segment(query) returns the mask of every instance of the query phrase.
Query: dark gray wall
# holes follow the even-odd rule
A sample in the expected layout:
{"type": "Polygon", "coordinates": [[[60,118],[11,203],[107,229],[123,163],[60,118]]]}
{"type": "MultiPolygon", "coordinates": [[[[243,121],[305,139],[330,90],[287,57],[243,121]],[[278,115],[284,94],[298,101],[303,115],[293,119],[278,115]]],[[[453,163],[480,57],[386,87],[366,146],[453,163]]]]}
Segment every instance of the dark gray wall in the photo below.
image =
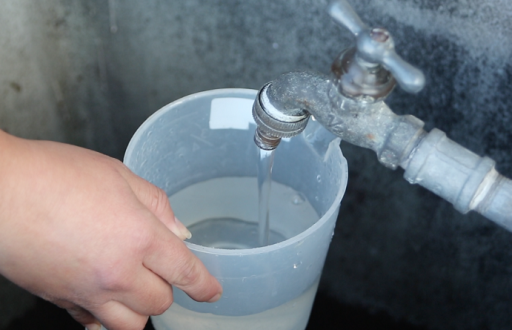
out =
{"type": "MultiPolygon", "coordinates": [[[[353,40],[346,30],[335,25],[326,14],[327,0],[283,0],[279,1],[233,0],[123,0],[44,0],[0,0],[0,127],[20,136],[66,141],[91,148],[120,158],[130,137],[143,120],[166,103],[197,91],[228,87],[258,88],[281,73],[293,70],[312,70],[328,73],[331,60],[353,40]]],[[[447,203],[402,179],[400,170],[393,172],[382,167],[371,152],[342,144],[350,169],[349,182],[321,287],[343,302],[362,306],[435,329],[504,329],[512,327],[512,235],[476,214],[461,216],[447,203]]],[[[394,35],[398,52],[425,72],[428,86],[417,95],[409,95],[398,89],[387,101],[396,113],[410,113],[424,120],[428,129],[436,127],[446,132],[451,138],[478,153],[496,159],[500,172],[512,178],[512,115],[509,110],[512,72],[512,2],[504,0],[362,0],[351,2],[369,25],[387,27],[394,35]]]]}

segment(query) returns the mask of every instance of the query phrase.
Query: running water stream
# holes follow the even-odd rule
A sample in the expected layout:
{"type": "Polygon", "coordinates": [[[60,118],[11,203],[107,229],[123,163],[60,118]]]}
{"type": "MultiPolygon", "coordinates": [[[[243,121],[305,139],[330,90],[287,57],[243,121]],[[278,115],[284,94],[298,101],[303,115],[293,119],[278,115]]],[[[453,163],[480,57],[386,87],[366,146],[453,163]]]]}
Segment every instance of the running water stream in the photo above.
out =
{"type": "Polygon", "coordinates": [[[259,148],[258,176],[259,220],[258,226],[259,242],[260,246],[267,246],[269,243],[269,234],[270,230],[269,217],[269,201],[271,186],[272,169],[274,158],[274,150],[264,150],[259,148]]]}

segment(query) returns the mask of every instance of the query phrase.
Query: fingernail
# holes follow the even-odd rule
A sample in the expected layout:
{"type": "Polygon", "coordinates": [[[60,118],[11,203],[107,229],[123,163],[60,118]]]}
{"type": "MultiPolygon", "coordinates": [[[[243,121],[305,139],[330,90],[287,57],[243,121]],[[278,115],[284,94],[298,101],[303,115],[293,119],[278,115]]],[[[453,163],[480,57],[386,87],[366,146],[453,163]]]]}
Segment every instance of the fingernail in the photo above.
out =
{"type": "Polygon", "coordinates": [[[192,236],[191,232],[175,217],[175,222],[177,223],[180,236],[181,239],[190,239],[192,236]]]}
{"type": "Polygon", "coordinates": [[[217,301],[221,298],[222,294],[223,293],[218,293],[218,294],[213,297],[213,298],[208,301],[210,303],[216,302],[217,301]]]}
{"type": "Polygon", "coordinates": [[[90,324],[86,325],[86,330],[101,330],[101,325],[97,323],[92,323],[94,324],[90,324]]]}

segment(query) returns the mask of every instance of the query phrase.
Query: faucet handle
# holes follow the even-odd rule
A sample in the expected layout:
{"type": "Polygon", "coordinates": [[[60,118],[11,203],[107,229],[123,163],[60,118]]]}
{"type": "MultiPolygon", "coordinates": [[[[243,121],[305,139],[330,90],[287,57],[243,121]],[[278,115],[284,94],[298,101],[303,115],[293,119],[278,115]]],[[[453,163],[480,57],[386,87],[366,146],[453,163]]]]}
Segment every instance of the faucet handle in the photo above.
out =
{"type": "Polygon", "coordinates": [[[368,27],[360,18],[349,3],[345,0],[339,0],[332,3],[329,7],[328,11],[331,17],[341,25],[347,28],[357,37],[361,31],[368,30],[368,27]]]}
{"type": "Polygon", "coordinates": [[[386,29],[382,28],[375,28],[371,29],[364,23],[346,0],[337,0],[330,5],[329,9],[329,13],[337,22],[346,27],[356,36],[356,47],[357,51],[356,55],[360,63],[369,69],[373,68],[378,64],[382,65],[385,69],[389,70],[399,84],[405,91],[413,93],[419,92],[425,86],[425,78],[422,72],[405,61],[395,52],[394,42],[392,37],[386,29]]]}

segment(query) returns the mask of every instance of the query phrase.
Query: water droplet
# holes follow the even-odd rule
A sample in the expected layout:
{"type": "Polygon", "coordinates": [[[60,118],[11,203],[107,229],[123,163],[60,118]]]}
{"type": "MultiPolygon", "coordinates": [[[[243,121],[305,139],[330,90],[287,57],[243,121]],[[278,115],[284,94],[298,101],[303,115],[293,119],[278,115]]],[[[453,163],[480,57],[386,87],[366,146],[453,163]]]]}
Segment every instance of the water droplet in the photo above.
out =
{"type": "Polygon", "coordinates": [[[299,266],[296,264],[294,264],[293,267],[295,269],[299,266]]]}
{"type": "Polygon", "coordinates": [[[319,182],[323,181],[321,180],[321,176],[320,175],[316,175],[318,176],[316,177],[318,182],[319,182]]]}
{"type": "Polygon", "coordinates": [[[291,199],[292,204],[297,205],[303,204],[305,202],[305,198],[299,194],[294,194],[291,199]]]}

